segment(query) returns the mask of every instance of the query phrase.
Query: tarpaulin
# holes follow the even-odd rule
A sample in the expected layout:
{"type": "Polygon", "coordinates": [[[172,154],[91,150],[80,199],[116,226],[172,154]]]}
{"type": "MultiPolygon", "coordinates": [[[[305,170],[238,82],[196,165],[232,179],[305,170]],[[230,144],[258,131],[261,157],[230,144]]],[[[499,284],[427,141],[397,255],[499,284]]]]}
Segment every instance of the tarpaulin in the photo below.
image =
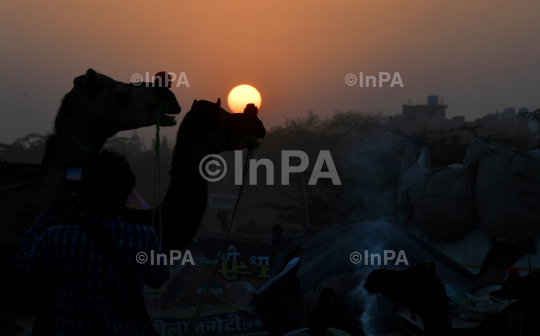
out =
{"type": "Polygon", "coordinates": [[[478,164],[475,191],[475,202],[477,215],[488,237],[515,239],[531,234],[536,235],[540,233],[540,149],[532,150],[520,153],[515,153],[493,141],[489,144],[475,138],[470,151],[478,152],[481,157],[478,164]]]}

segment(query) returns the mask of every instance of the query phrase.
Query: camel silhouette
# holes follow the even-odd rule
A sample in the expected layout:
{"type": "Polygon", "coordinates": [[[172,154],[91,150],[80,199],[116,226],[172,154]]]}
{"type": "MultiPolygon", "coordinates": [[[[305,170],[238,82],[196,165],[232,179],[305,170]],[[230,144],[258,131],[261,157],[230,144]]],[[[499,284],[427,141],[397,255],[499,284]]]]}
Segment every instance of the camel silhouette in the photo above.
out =
{"type": "Polygon", "coordinates": [[[62,174],[65,164],[69,162],[82,162],[84,158],[100,150],[107,139],[121,131],[135,129],[156,124],[158,101],[162,97],[162,126],[174,126],[177,122],[167,115],[180,113],[180,107],[173,93],[165,88],[157,88],[143,85],[137,86],[120,82],[89,69],[85,74],[74,79],[74,87],[63,99],[54,123],[54,134],[47,138],[45,152],[41,164],[19,164],[0,162],[0,173],[4,176],[3,181],[11,181],[13,185],[0,187],[0,225],[1,229],[0,240],[1,260],[9,257],[9,253],[17,243],[19,238],[33,223],[42,211],[51,204],[62,182],[62,174]],[[9,180],[5,176],[11,173],[16,176],[9,180]],[[26,174],[14,174],[18,170],[26,172],[26,174]]]}
{"type": "MultiPolygon", "coordinates": [[[[195,101],[183,120],[178,131],[171,165],[169,186],[161,204],[163,233],[156,227],[157,234],[162,236],[162,248],[165,254],[172,250],[183,250],[194,237],[199,228],[206,210],[208,195],[208,181],[202,177],[199,171],[199,164],[204,157],[210,154],[218,154],[222,152],[243,149],[255,150],[260,146],[257,140],[265,137],[266,131],[261,121],[255,114],[245,113],[230,114],[220,106],[220,98],[216,103],[203,100],[195,101]]],[[[121,216],[122,220],[129,223],[151,225],[152,221],[152,209],[134,209],[126,206],[121,216]]]]}
{"type": "Polygon", "coordinates": [[[181,110],[174,94],[168,89],[144,84],[139,86],[123,83],[89,69],[86,74],[75,78],[73,89],[64,96],[54,123],[54,133],[46,138],[46,147],[41,164],[15,163],[0,162],[0,172],[3,184],[0,188],[0,262],[4,270],[0,283],[10,293],[3,297],[1,312],[14,314],[34,314],[36,310],[35,297],[43,290],[38,281],[10,274],[10,267],[12,252],[22,234],[30,228],[37,218],[53,201],[62,183],[62,175],[66,162],[83,162],[87,156],[92,155],[100,150],[107,139],[120,131],[135,129],[156,124],[159,98],[162,100],[162,126],[172,126],[177,123],[171,115],[179,114],[181,110]]]}
{"type": "MultiPolygon", "coordinates": [[[[262,123],[256,114],[250,113],[231,114],[222,109],[218,98],[217,103],[201,100],[195,100],[190,111],[186,115],[179,128],[177,135],[170,172],[170,183],[161,205],[162,219],[162,232],[156,227],[157,234],[162,236],[162,249],[165,254],[172,250],[183,250],[194,237],[199,228],[206,209],[207,199],[208,181],[201,176],[199,170],[199,163],[207,154],[217,154],[225,151],[245,149],[254,150],[260,146],[257,139],[264,138],[266,131],[262,123]]],[[[46,305],[54,302],[42,300],[42,294],[48,289],[40,288],[34,282],[32,291],[26,293],[23,301],[19,300],[19,313],[34,314],[40,312],[48,311],[46,305]]],[[[134,209],[126,206],[120,217],[125,223],[152,225],[153,209],[134,209]]],[[[23,286],[17,286],[23,290],[24,282],[28,284],[29,279],[17,279],[23,286]]],[[[61,219],[57,224],[63,224],[61,219]]],[[[18,285],[12,282],[11,286],[18,285]]],[[[156,217],[159,211],[155,211],[156,217]]]]}

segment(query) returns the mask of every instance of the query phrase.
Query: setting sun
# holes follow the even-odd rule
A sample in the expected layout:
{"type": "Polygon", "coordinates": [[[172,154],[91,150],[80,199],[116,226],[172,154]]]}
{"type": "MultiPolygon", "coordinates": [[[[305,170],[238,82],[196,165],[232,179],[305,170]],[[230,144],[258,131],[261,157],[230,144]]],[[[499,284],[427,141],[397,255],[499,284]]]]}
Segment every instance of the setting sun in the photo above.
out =
{"type": "Polygon", "coordinates": [[[228,96],[228,104],[230,109],[235,113],[242,113],[247,104],[251,103],[255,104],[259,109],[261,105],[261,96],[259,92],[253,87],[249,85],[239,85],[231,90],[228,96]]]}

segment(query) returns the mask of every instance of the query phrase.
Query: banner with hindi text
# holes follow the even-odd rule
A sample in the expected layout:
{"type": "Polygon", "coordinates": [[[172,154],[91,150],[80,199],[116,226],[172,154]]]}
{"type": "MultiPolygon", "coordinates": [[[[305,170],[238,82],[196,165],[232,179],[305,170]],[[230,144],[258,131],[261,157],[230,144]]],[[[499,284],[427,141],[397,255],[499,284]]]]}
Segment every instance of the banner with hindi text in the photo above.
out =
{"type": "MultiPolygon", "coordinates": [[[[226,249],[204,307],[197,321],[195,329],[190,335],[268,335],[260,319],[254,314],[252,305],[253,293],[267,282],[269,273],[269,256],[271,236],[249,236],[237,234],[231,234],[228,239],[226,249]]],[[[200,230],[182,254],[189,250],[195,264],[187,263],[181,265],[178,259],[174,265],[169,265],[171,276],[162,288],[155,290],[145,287],[144,296],[148,311],[156,328],[162,335],[173,336],[185,334],[208,286],[209,281],[215,268],[224,242],[225,232],[200,230]]]]}

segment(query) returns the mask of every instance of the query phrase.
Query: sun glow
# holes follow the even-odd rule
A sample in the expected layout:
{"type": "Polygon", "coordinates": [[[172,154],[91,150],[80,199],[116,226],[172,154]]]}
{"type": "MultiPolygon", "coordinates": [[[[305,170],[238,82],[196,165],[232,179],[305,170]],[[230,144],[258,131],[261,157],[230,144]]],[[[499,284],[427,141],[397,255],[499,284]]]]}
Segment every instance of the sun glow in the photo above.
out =
{"type": "Polygon", "coordinates": [[[252,103],[256,105],[260,110],[261,102],[261,96],[259,92],[253,87],[249,85],[239,85],[231,90],[228,96],[228,104],[230,109],[235,113],[242,113],[247,104],[252,103]]]}

